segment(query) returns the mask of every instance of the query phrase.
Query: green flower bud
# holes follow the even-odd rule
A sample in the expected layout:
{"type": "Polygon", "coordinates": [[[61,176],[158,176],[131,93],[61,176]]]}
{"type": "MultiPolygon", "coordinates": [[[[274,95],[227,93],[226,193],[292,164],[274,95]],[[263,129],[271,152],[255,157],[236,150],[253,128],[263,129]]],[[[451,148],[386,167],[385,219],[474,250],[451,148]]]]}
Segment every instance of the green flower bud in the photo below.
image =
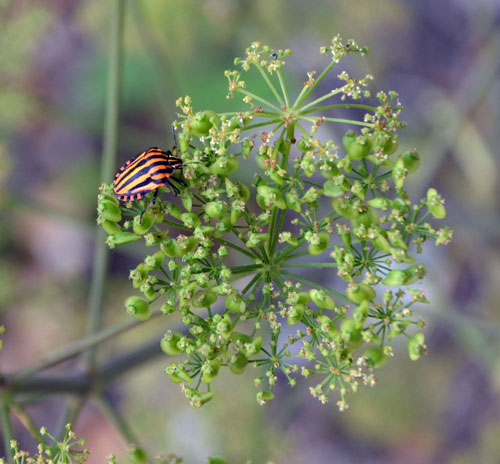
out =
{"type": "Polygon", "coordinates": [[[302,304],[297,304],[289,309],[287,319],[288,325],[292,326],[293,325],[301,321],[304,315],[306,308],[306,306],[302,304]]]}
{"type": "Polygon", "coordinates": [[[326,315],[323,315],[319,317],[319,327],[321,331],[328,334],[333,338],[337,335],[337,330],[334,322],[331,318],[326,315]]]}
{"type": "Polygon", "coordinates": [[[224,202],[220,201],[213,201],[208,203],[207,203],[204,208],[205,212],[209,217],[218,219],[222,217],[227,211],[227,206],[224,202]]]}
{"type": "Polygon", "coordinates": [[[118,223],[107,220],[103,220],[101,224],[102,228],[106,231],[106,233],[110,235],[119,233],[123,232],[121,227],[118,223]]]}
{"type": "Polygon", "coordinates": [[[136,296],[130,296],[125,300],[124,304],[127,310],[127,313],[134,317],[136,319],[140,321],[145,321],[151,317],[151,310],[149,302],[143,298],[136,296]]]}
{"type": "Polygon", "coordinates": [[[225,157],[221,157],[212,164],[209,168],[210,172],[215,175],[221,175],[225,176],[239,168],[239,162],[235,159],[225,157]]]}
{"type": "Polygon", "coordinates": [[[369,312],[369,301],[365,300],[361,302],[361,303],[354,311],[352,316],[355,322],[357,327],[360,328],[362,327],[368,316],[369,312]]]}
{"type": "Polygon", "coordinates": [[[120,208],[116,203],[110,200],[106,199],[99,202],[98,206],[98,210],[100,214],[104,219],[115,223],[121,220],[122,216],[120,208]]]}
{"type": "Polygon", "coordinates": [[[227,295],[225,299],[225,304],[229,311],[233,313],[244,313],[246,308],[246,304],[243,296],[239,293],[232,293],[227,295]]]}
{"type": "Polygon", "coordinates": [[[180,218],[184,224],[185,225],[190,228],[195,228],[201,225],[201,221],[199,217],[196,213],[188,212],[186,213],[182,213],[180,218]]]}
{"type": "Polygon", "coordinates": [[[387,363],[388,357],[384,352],[383,348],[379,346],[370,347],[365,350],[362,357],[365,357],[369,366],[376,368],[381,367],[387,363]]]}
{"type": "Polygon", "coordinates": [[[335,307],[335,303],[333,299],[329,296],[322,290],[314,289],[309,290],[309,294],[312,300],[319,308],[333,310],[335,307]]]}
{"type": "Polygon", "coordinates": [[[442,198],[434,188],[429,188],[427,192],[427,206],[431,214],[437,219],[442,219],[446,217],[446,210],[444,206],[444,201],[442,198]]]}
{"type": "Polygon", "coordinates": [[[409,356],[411,360],[415,361],[419,359],[421,355],[426,353],[427,349],[425,342],[425,336],[422,332],[418,332],[409,340],[408,344],[409,356]]]}
{"type": "Polygon", "coordinates": [[[361,331],[357,326],[356,320],[351,319],[346,319],[341,322],[340,328],[340,332],[343,340],[347,342],[349,348],[354,349],[359,348],[363,343],[363,339],[361,331]]]}
{"type": "Polygon", "coordinates": [[[182,351],[179,347],[178,342],[185,336],[179,332],[170,332],[170,331],[165,334],[160,343],[160,347],[163,352],[171,356],[181,355],[182,351]]]}
{"type": "Polygon", "coordinates": [[[231,356],[229,366],[231,371],[235,374],[242,374],[246,369],[248,363],[248,359],[247,358],[242,352],[239,352],[231,356]]]}
{"type": "Polygon", "coordinates": [[[140,235],[144,235],[150,230],[154,223],[154,215],[146,211],[142,216],[135,216],[133,223],[133,230],[135,234],[140,235]]]}
{"type": "Polygon", "coordinates": [[[205,110],[204,112],[198,113],[194,116],[188,121],[188,126],[193,134],[199,137],[208,135],[209,131],[214,125],[218,126],[220,122],[219,118],[216,112],[212,110],[205,110]]]}
{"type": "Polygon", "coordinates": [[[364,300],[371,301],[375,298],[376,294],[375,290],[369,285],[364,283],[350,283],[346,291],[346,295],[349,300],[356,304],[361,304],[364,300]]]}
{"type": "Polygon", "coordinates": [[[420,157],[416,151],[417,150],[409,150],[402,153],[401,157],[403,161],[404,165],[404,167],[408,170],[409,174],[414,172],[419,168],[420,164],[420,157]]]}
{"type": "Polygon", "coordinates": [[[329,232],[320,232],[319,235],[319,243],[317,244],[313,244],[311,243],[308,248],[309,253],[313,256],[315,256],[319,255],[328,247],[328,243],[330,238],[330,234],[327,233],[329,232]]]}
{"type": "Polygon", "coordinates": [[[195,293],[192,299],[192,305],[197,308],[204,308],[209,307],[216,302],[218,297],[216,293],[210,290],[206,289],[201,289],[195,293]]]}
{"type": "Polygon", "coordinates": [[[398,287],[406,284],[409,277],[405,271],[401,269],[395,269],[391,270],[383,281],[384,285],[392,287],[398,287]]]}
{"type": "Polygon", "coordinates": [[[219,371],[221,363],[220,359],[214,359],[204,363],[201,368],[202,374],[202,381],[206,383],[211,383],[216,377],[219,371]]]}

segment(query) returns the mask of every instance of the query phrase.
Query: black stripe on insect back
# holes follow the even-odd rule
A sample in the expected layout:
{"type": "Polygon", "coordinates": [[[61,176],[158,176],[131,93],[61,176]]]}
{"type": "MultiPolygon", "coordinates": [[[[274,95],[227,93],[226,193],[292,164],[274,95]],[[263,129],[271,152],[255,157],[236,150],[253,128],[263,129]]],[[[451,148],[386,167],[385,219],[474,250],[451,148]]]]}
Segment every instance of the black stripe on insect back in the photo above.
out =
{"type": "Polygon", "coordinates": [[[157,154],[153,154],[146,156],[142,157],[137,163],[131,163],[127,166],[125,166],[126,171],[127,170],[131,170],[133,172],[142,167],[143,165],[152,160],[156,160],[160,162],[167,163],[168,165],[168,161],[165,155],[159,153],[157,154]]]}
{"type": "Polygon", "coordinates": [[[138,171],[134,169],[129,176],[122,179],[116,185],[116,190],[122,190],[142,176],[148,175],[153,168],[157,166],[163,166],[166,173],[173,173],[173,168],[167,165],[164,160],[154,162],[147,166],[139,170],[138,171]]]}

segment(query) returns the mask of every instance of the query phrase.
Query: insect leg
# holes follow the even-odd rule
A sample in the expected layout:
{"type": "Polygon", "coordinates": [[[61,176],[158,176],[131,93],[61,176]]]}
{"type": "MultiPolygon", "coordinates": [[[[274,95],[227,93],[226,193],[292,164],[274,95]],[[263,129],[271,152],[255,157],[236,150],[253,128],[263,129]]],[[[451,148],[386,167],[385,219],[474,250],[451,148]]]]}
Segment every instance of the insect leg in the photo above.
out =
{"type": "Polygon", "coordinates": [[[176,194],[174,195],[179,195],[180,193],[179,189],[173,184],[168,180],[166,182],[174,192],[176,194]]]}
{"type": "Polygon", "coordinates": [[[184,187],[188,186],[187,185],[183,180],[173,176],[171,176],[171,180],[172,179],[184,187]]]}

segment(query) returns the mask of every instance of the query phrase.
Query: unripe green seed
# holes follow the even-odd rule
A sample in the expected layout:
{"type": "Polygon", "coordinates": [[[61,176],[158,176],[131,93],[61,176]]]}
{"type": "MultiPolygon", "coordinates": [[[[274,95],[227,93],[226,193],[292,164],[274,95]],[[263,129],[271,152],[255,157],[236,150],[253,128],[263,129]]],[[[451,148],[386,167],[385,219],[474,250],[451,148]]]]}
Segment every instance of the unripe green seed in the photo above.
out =
{"type": "Polygon", "coordinates": [[[191,191],[187,190],[184,190],[181,194],[181,201],[184,208],[189,212],[192,210],[192,195],[191,191]]]}
{"type": "Polygon", "coordinates": [[[229,464],[229,462],[226,458],[219,455],[213,455],[208,458],[207,464],[229,464]]]}
{"type": "Polygon", "coordinates": [[[301,211],[301,203],[298,195],[296,191],[292,191],[286,192],[285,197],[286,201],[286,205],[291,209],[295,211],[300,213],[301,211]]]}
{"type": "Polygon", "coordinates": [[[215,161],[209,168],[210,172],[215,175],[223,175],[225,176],[239,168],[239,162],[235,159],[223,157],[215,161]]]}
{"type": "Polygon", "coordinates": [[[380,210],[385,211],[389,210],[391,206],[391,201],[388,199],[380,197],[375,198],[371,199],[366,203],[369,205],[380,210]]]}
{"type": "Polygon", "coordinates": [[[356,327],[361,328],[366,320],[368,316],[369,312],[369,301],[365,300],[361,302],[361,304],[354,310],[353,314],[353,318],[356,323],[356,327]]]}
{"type": "Polygon", "coordinates": [[[357,304],[361,304],[364,300],[371,301],[375,298],[376,294],[375,290],[369,285],[364,283],[351,283],[348,287],[346,291],[346,295],[349,300],[357,304]]]}
{"type": "Polygon", "coordinates": [[[151,256],[146,257],[145,262],[145,268],[148,272],[155,269],[158,269],[161,265],[165,257],[165,253],[160,250],[151,256]]]}
{"type": "Polygon", "coordinates": [[[424,278],[426,274],[426,269],[425,265],[421,264],[415,264],[415,265],[408,267],[405,271],[408,277],[406,284],[408,285],[412,284],[417,281],[424,278]]]}
{"type": "Polygon", "coordinates": [[[142,236],[129,232],[121,232],[117,233],[114,233],[108,237],[107,242],[111,247],[118,246],[129,243],[139,240],[142,236]]]}
{"type": "Polygon", "coordinates": [[[201,225],[201,221],[199,217],[196,213],[188,212],[186,213],[182,213],[181,215],[181,219],[184,224],[185,225],[190,228],[195,228],[201,225]]]}
{"type": "Polygon", "coordinates": [[[206,289],[201,289],[195,293],[192,299],[192,305],[197,308],[204,308],[209,307],[216,302],[218,297],[216,293],[210,290],[206,289]]]}
{"type": "Polygon", "coordinates": [[[402,233],[399,230],[396,229],[387,231],[387,235],[391,243],[395,246],[403,249],[407,251],[408,247],[405,242],[404,242],[402,233]]]}
{"type": "Polygon", "coordinates": [[[326,315],[322,315],[319,319],[319,327],[322,332],[327,333],[333,338],[337,336],[337,330],[335,324],[332,320],[331,318],[326,315]]]}
{"type": "Polygon", "coordinates": [[[229,366],[231,371],[235,374],[241,374],[245,371],[248,364],[248,358],[241,352],[239,352],[231,356],[229,366]]]}
{"type": "Polygon", "coordinates": [[[301,321],[304,315],[306,310],[306,306],[302,304],[297,304],[291,308],[288,312],[287,320],[288,324],[288,325],[292,326],[297,323],[301,321]]]}
{"type": "Polygon", "coordinates": [[[248,186],[244,184],[239,184],[238,187],[239,191],[239,195],[240,197],[245,203],[248,202],[249,198],[250,198],[251,192],[248,186]]]}
{"type": "Polygon", "coordinates": [[[338,184],[331,180],[327,180],[323,185],[324,189],[323,194],[328,197],[337,198],[343,195],[346,191],[342,185],[338,185],[338,184]]]}
{"type": "Polygon", "coordinates": [[[274,399],[275,397],[274,393],[270,391],[260,391],[262,392],[258,392],[256,396],[257,398],[257,402],[261,405],[262,405],[268,401],[270,401],[274,399]]]}
{"type": "Polygon", "coordinates": [[[173,203],[167,203],[165,209],[165,213],[170,216],[176,219],[180,219],[181,217],[181,211],[178,205],[177,205],[173,203]]]}
{"type": "Polygon", "coordinates": [[[397,149],[399,145],[399,138],[397,134],[393,133],[387,133],[385,142],[383,145],[382,150],[385,154],[390,155],[394,153],[397,149]]]}
{"type": "Polygon", "coordinates": [[[179,383],[183,381],[189,384],[193,383],[193,380],[189,374],[183,366],[177,363],[173,362],[165,369],[165,372],[170,378],[174,383],[179,383]]]}
{"type": "Polygon", "coordinates": [[[341,175],[341,171],[335,163],[331,162],[326,162],[320,166],[319,169],[320,173],[323,177],[327,179],[331,179],[334,177],[341,175]]]}
{"type": "Polygon", "coordinates": [[[204,208],[205,212],[209,217],[218,219],[222,217],[227,211],[227,206],[224,202],[218,201],[213,201],[208,203],[207,203],[204,208]]]}
{"type": "Polygon", "coordinates": [[[395,185],[397,189],[401,189],[403,186],[408,172],[405,167],[403,160],[400,156],[397,160],[395,165],[392,171],[392,175],[395,185]]]}
{"type": "Polygon", "coordinates": [[[437,219],[442,219],[446,217],[446,210],[443,204],[443,200],[436,190],[437,189],[429,188],[427,192],[427,206],[431,214],[437,219]]]}
{"type": "Polygon", "coordinates": [[[306,139],[302,137],[302,138],[298,140],[297,145],[298,150],[302,152],[306,152],[311,149],[310,148],[309,140],[306,139]]]}
{"type": "Polygon", "coordinates": [[[327,309],[332,310],[335,308],[335,303],[333,299],[329,296],[322,290],[314,289],[309,290],[309,294],[313,302],[319,307],[323,309],[327,309]]]}
{"type": "Polygon", "coordinates": [[[254,142],[250,139],[247,138],[247,139],[242,140],[241,144],[242,150],[242,155],[246,158],[248,157],[254,145],[254,142]]]}
{"type": "Polygon", "coordinates": [[[383,348],[379,346],[374,347],[370,347],[365,350],[363,355],[367,360],[368,365],[372,367],[377,368],[381,367],[387,363],[388,357],[384,352],[383,348]]]}
{"type": "Polygon", "coordinates": [[[121,220],[122,216],[120,208],[117,204],[110,200],[106,199],[99,202],[98,209],[102,217],[107,220],[111,222],[118,222],[121,220]]]}
{"type": "Polygon", "coordinates": [[[349,145],[346,151],[348,156],[350,160],[355,161],[360,160],[366,157],[370,152],[372,147],[369,137],[358,136],[354,141],[352,141],[349,145]]]}
{"type": "Polygon", "coordinates": [[[328,247],[328,243],[331,235],[326,232],[320,232],[319,235],[319,240],[320,240],[319,244],[310,244],[308,248],[309,254],[315,256],[319,255],[328,247]]]}
{"type": "Polygon", "coordinates": [[[216,328],[216,333],[220,335],[224,340],[228,340],[230,337],[232,329],[232,322],[230,316],[227,314],[225,314],[220,322],[217,323],[216,328]]]}
{"type": "Polygon", "coordinates": [[[128,314],[132,315],[136,319],[141,321],[145,321],[151,317],[151,310],[149,302],[145,299],[137,296],[131,296],[126,299],[124,304],[127,310],[128,314]]]}
{"type": "Polygon", "coordinates": [[[419,359],[421,355],[426,353],[427,348],[425,344],[425,336],[422,332],[418,332],[409,340],[408,345],[409,356],[411,360],[415,361],[419,359]]]}
{"type": "Polygon", "coordinates": [[[225,299],[225,304],[229,311],[233,313],[244,313],[246,308],[246,304],[243,296],[239,293],[232,293],[227,295],[225,299]]]}
{"type": "Polygon", "coordinates": [[[363,344],[363,339],[361,331],[357,326],[356,320],[351,319],[346,319],[342,321],[340,326],[340,330],[342,337],[347,343],[350,349],[355,349],[359,347],[363,344]]]}
{"type": "Polygon", "coordinates": [[[345,151],[347,152],[352,143],[354,143],[358,137],[356,133],[352,130],[348,130],[344,135],[342,139],[342,143],[345,151]]]}
{"type": "Polygon", "coordinates": [[[246,246],[251,248],[266,243],[269,239],[269,234],[267,233],[251,233],[250,232],[248,241],[246,242],[246,246]]]}
{"type": "Polygon", "coordinates": [[[249,335],[239,332],[235,332],[233,331],[230,338],[234,343],[238,343],[242,346],[245,344],[251,343],[253,338],[249,335]]]}
{"type": "Polygon", "coordinates": [[[106,231],[106,233],[110,235],[119,233],[123,232],[121,227],[117,222],[113,222],[108,220],[104,220],[101,224],[102,228],[106,231]]]}
{"type": "Polygon", "coordinates": [[[398,287],[406,284],[409,277],[405,271],[401,269],[395,269],[391,270],[383,281],[384,285],[392,287],[398,287]]]}
{"type": "Polygon", "coordinates": [[[167,256],[172,257],[178,257],[182,256],[182,251],[175,240],[173,238],[169,237],[168,237],[160,243],[161,252],[162,250],[167,256]]]}
{"type": "Polygon", "coordinates": [[[353,207],[352,202],[346,199],[338,198],[332,198],[331,202],[333,209],[340,215],[347,218],[352,219],[356,218],[359,214],[359,211],[353,207]]]}
{"type": "Polygon", "coordinates": [[[371,240],[375,248],[385,253],[390,253],[392,249],[389,243],[382,233],[382,231],[379,231],[375,237],[371,240]]]}
{"type": "Polygon", "coordinates": [[[419,168],[420,164],[420,157],[416,150],[409,150],[402,153],[401,157],[403,161],[405,168],[409,171],[407,172],[412,173],[414,172],[419,168]]]}
{"type": "Polygon", "coordinates": [[[175,356],[181,354],[182,350],[179,348],[178,343],[184,336],[181,332],[167,332],[160,342],[160,347],[163,352],[171,356],[175,356]]]}
{"type": "Polygon", "coordinates": [[[259,336],[252,340],[254,341],[247,343],[243,346],[242,352],[248,357],[256,355],[261,349],[262,342],[262,338],[263,337],[259,336]]]}
{"type": "Polygon", "coordinates": [[[210,361],[203,364],[201,369],[202,373],[202,381],[206,383],[211,383],[216,377],[219,371],[221,363],[220,359],[214,359],[210,361]]]}
{"type": "Polygon", "coordinates": [[[205,110],[204,112],[198,113],[194,116],[188,121],[188,126],[193,134],[199,137],[208,135],[209,131],[214,125],[218,126],[220,121],[218,116],[216,112],[212,110],[205,110]]]}
{"type": "Polygon", "coordinates": [[[142,215],[142,221],[140,216],[134,217],[133,226],[133,231],[138,235],[144,235],[150,230],[154,223],[154,215],[148,212],[147,212],[142,215]]]}

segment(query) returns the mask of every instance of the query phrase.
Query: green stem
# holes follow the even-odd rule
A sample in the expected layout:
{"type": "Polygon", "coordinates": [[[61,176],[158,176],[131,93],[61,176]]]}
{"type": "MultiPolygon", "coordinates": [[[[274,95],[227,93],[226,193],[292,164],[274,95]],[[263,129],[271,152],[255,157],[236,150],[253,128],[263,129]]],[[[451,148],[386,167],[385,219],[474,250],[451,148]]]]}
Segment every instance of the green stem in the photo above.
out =
{"type": "Polygon", "coordinates": [[[280,265],[283,268],[332,268],[336,268],[338,264],[334,263],[284,263],[280,265]]]}
{"type": "Polygon", "coordinates": [[[281,96],[268,76],[265,71],[262,67],[257,61],[255,65],[261,74],[267,84],[281,105],[284,106],[284,102],[281,96]]]}
{"type": "Polygon", "coordinates": [[[299,96],[293,106],[294,109],[298,108],[308,97],[313,91],[319,83],[326,75],[332,68],[337,62],[331,61],[330,63],[324,70],[317,79],[315,79],[313,86],[305,86],[302,90],[299,96]]]}
{"type": "Polygon", "coordinates": [[[345,104],[338,104],[330,105],[308,109],[304,111],[305,108],[309,108],[313,105],[309,104],[308,103],[307,107],[302,108],[302,110],[298,113],[301,115],[307,114],[315,112],[328,110],[332,109],[347,108],[355,108],[364,109],[375,112],[376,108],[368,105],[347,103],[345,104]]]}
{"type": "Polygon", "coordinates": [[[261,97],[241,88],[238,88],[237,91],[247,96],[249,96],[253,99],[258,101],[264,104],[273,109],[279,113],[281,113],[281,109],[261,97]]]}
{"type": "Polygon", "coordinates": [[[277,73],[281,88],[285,101],[287,109],[289,106],[290,108],[290,102],[288,94],[281,70],[282,69],[277,69],[277,73]]]}
{"type": "Polygon", "coordinates": [[[11,401],[9,405],[10,409],[17,417],[23,424],[24,426],[35,439],[40,443],[46,443],[45,439],[41,435],[38,428],[29,415],[25,411],[21,406],[11,401]]]}
{"type": "Polygon", "coordinates": [[[112,405],[106,398],[101,395],[95,397],[96,403],[103,414],[112,422],[115,427],[121,434],[128,445],[135,444],[133,445],[138,445],[139,441],[129,426],[115,406],[112,405]]]}
{"type": "MultiPolygon", "coordinates": [[[[101,180],[108,183],[112,180],[116,164],[118,137],[122,57],[122,41],[125,4],[125,0],[113,0],[110,4],[111,15],[109,53],[108,58],[108,71],[107,94],[103,149],[101,169],[101,180]]],[[[108,255],[108,248],[105,242],[106,232],[98,225],[96,236],[96,243],[94,252],[89,303],[89,314],[87,326],[87,334],[93,334],[97,332],[101,323],[102,305],[102,300],[107,269],[108,255]]],[[[93,347],[86,355],[86,360],[89,366],[93,366],[95,362],[96,348],[93,347]]]]}
{"type": "Polygon", "coordinates": [[[286,271],[282,270],[281,273],[288,276],[293,278],[302,283],[310,286],[313,288],[321,288],[326,292],[336,297],[345,301],[349,301],[346,296],[319,283],[315,282],[293,273],[286,271]]]}
{"type": "Polygon", "coordinates": [[[257,259],[261,259],[257,255],[236,245],[233,243],[225,240],[221,238],[216,239],[223,244],[238,251],[243,254],[247,256],[253,260],[257,259]]]}
{"type": "MultiPolygon", "coordinates": [[[[16,372],[10,378],[11,382],[17,383],[27,378],[40,371],[60,363],[75,356],[84,352],[89,349],[102,343],[143,323],[142,321],[133,320],[112,327],[91,335],[73,344],[56,351],[54,353],[50,353],[31,365],[16,372]]],[[[162,314],[161,310],[153,310],[150,320],[162,314]]]]}
{"type": "MultiPolygon", "coordinates": [[[[330,122],[344,123],[349,124],[362,126],[371,128],[374,127],[374,124],[361,121],[353,120],[349,119],[337,118],[325,117],[321,117],[322,120],[330,122]]],[[[305,120],[313,122],[317,122],[318,118],[303,116],[300,117],[301,120],[305,120]]]]}
{"type": "Polygon", "coordinates": [[[262,274],[258,273],[252,279],[242,291],[242,294],[244,294],[247,292],[256,284],[262,279],[262,274]]]}
{"type": "Polygon", "coordinates": [[[6,454],[6,459],[9,464],[13,462],[13,451],[10,443],[14,438],[13,430],[11,421],[10,421],[8,404],[9,402],[9,397],[7,392],[3,392],[0,407],[0,411],[2,427],[2,431],[4,440],[4,450],[6,454]]]}

